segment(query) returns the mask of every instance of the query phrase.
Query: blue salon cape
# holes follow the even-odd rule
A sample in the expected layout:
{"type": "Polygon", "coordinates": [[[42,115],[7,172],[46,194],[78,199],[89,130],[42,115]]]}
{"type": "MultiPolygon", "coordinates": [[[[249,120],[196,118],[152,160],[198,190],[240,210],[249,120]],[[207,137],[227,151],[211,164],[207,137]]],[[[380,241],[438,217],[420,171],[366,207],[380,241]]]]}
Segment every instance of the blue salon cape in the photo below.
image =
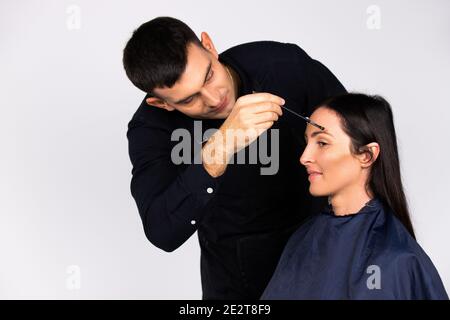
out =
{"type": "Polygon", "coordinates": [[[293,234],[286,245],[275,272],[264,292],[261,299],[449,299],[438,273],[429,257],[390,210],[385,210],[380,200],[372,199],[356,214],[341,216],[334,215],[330,206],[319,214],[313,216],[293,234]]]}

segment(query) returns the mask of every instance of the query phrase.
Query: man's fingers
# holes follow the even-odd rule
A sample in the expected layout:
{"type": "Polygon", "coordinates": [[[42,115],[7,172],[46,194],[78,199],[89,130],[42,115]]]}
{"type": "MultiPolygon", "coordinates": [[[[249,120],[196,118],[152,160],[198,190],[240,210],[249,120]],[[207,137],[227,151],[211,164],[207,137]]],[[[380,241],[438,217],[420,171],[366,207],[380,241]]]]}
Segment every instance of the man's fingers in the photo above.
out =
{"type": "Polygon", "coordinates": [[[254,104],[253,107],[252,112],[256,114],[265,112],[269,112],[269,111],[277,113],[280,117],[282,114],[282,109],[279,104],[273,103],[266,103],[262,104],[254,104]]]}
{"type": "Polygon", "coordinates": [[[263,113],[260,113],[254,116],[253,120],[255,124],[258,124],[266,122],[277,121],[279,117],[279,116],[277,113],[273,112],[267,112],[263,113]]]}
{"type": "Polygon", "coordinates": [[[257,132],[261,133],[268,129],[272,127],[274,123],[274,121],[268,121],[259,124],[255,126],[255,128],[257,131],[257,132]]]}
{"type": "Polygon", "coordinates": [[[285,102],[284,99],[278,96],[268,93],[253,93],[255,94],[250,94],[243,96],[239,98],[244,104],[256,103],[265,102],[270,102],[274,103],[278,105],[284,105],[285,102]]]}

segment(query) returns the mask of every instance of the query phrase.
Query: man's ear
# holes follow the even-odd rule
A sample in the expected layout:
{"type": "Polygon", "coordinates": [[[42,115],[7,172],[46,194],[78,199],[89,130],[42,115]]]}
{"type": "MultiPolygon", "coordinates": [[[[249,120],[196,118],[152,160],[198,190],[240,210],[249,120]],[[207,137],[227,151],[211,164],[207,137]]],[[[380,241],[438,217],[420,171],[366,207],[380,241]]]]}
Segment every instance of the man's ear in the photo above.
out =
{"type": "Polygon", "coordinates": [[[170,106],[163,100],[159,98],[155,97],[150,97],[146,99],[146,103],[150,106],[153,106],[164,109],[168,111],[172,111],[176,109],[175,108],[171,106],[170,106]]]}
{"type": "Polygon", "coordinates": [[[380,151],[380,147],[378,143],[374,142],[366,145],[361,148],[360,151],[361,153],[357,156],[361,164],[362,169],[363,168],[367,168],[369,167],[375,162],[379,155],[380,151]]]}
{"type": "Polygon", "coordinates": [[[204,48],[208,51],[217,59],[218,59],[218,53],[214,46],[214,45],[210,37],[207,32],[202,32],[201,35],[201,42],[204,48]]]}

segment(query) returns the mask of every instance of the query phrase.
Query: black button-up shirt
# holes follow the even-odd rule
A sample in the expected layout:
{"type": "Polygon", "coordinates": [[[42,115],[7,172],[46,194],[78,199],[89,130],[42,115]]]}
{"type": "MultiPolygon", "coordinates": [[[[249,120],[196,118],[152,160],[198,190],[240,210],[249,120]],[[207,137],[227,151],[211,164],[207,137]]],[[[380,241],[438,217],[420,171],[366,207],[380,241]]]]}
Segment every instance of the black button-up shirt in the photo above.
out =
{"type": "MultiPolygon", "coordinates": [[[[201,164],[174,164],[171,159],[172,148],[180,142],[171,140],[172,131],[181,127],[192,133],[192,150],[201,150],[202,136],[194,138],[194,121],[199,121],[176,111],[171,112],[147,105],[144,99],[128,126],[129,155],[133,165],[131,185],[131,191],[141,216],[145,233],[150,242],[165,251],[174,251],[197,230],[201,249],[201,279],[204,299],[232,299],[259,298],[271,277],[288,238],[310,212],[324,203],[323,199],[313,200],[309,193],[306,172],[298,161],[303,149],[302,140],[306,122],[283,109],[283,115],[265,134],[271,151],[271,130],[278,129],[279,139],[279,169],[275,175],[261,175],[261,168],[269,166],[258,159],[257,163],[229,164],[224,174],[217,178],[211,177],[201,164]]],[[[302,115],[310,115],[311,108],[330,96],[346,92],[343,86],[325,66],[310,57],[298,45],[265,41],[245,44],[234,47],[220,54],[219,61],[236,71],[240,79],[239,96],[256,92],[268,92],[280,96],[286,100],[286,107],[302,115]]],[[[201,120],[202,131],[212,128],[219,128],[224,120],[201,120]]],[[[245,152],[248,160],[248,147],[239,152],[245,152]]],[[[191,159],[199,156],[193,153],[191,159]]]]}

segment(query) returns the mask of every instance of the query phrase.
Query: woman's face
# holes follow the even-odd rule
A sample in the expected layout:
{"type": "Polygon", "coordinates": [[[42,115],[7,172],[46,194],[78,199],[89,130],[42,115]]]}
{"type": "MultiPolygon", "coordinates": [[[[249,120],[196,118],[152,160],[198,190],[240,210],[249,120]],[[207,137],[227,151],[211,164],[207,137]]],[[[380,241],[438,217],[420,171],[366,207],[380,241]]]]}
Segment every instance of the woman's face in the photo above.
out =
{"type": "Polygon", "coordinates": [[[351,140],[341,127],[341,121],[337,114],[333,111],[324,107],[320,107],[311,115],[310,119],[326,128],[323,131],[311,125],[307,125],[305,133],[305,137],[307,144],[305,149],[300,159],[300,163],[306,167],[310,184],[309,192],[314,196],[332,196],[338,194],[350,194],[356,191],[360,191],[360,188],[365,188],[365,184],[367,180],[367,171],[361,163],[361,157],[351,153],[351,140]]]}

